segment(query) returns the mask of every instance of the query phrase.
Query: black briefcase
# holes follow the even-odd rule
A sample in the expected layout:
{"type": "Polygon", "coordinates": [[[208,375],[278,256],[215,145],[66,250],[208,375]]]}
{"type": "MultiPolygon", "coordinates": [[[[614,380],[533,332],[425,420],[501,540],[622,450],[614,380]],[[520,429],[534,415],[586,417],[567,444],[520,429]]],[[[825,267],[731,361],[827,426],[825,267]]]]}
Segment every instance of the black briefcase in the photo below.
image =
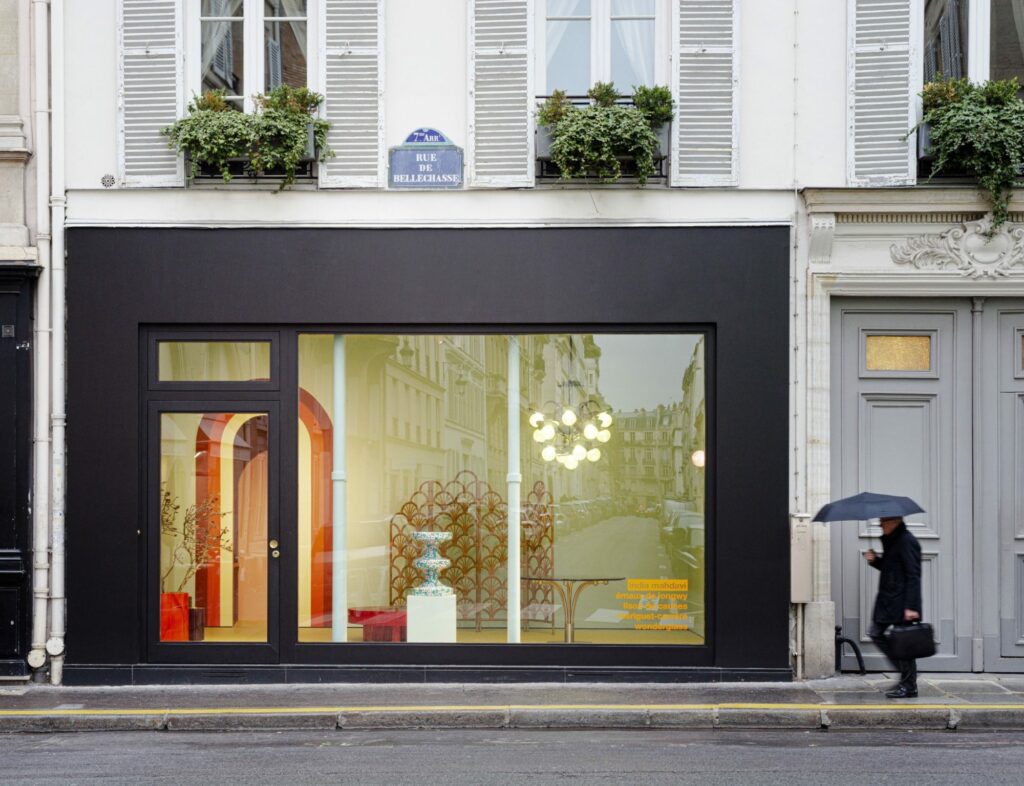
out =
{"type": "Polygon", "coordinates": [[[929,624],[921,622],[911,622],[913,623],[898,624],[891,626],[885,633],[890,643],[891,657],[896,660],[911,660],[929,657],[935,654],[936,650],[933,627],[929,624]]]}

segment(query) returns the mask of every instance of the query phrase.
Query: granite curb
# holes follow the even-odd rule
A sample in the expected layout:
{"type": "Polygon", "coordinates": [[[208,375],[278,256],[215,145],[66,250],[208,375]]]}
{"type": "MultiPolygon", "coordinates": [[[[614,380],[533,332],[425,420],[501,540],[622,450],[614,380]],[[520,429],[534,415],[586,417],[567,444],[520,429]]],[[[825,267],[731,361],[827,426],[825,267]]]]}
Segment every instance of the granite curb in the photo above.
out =
{"type": "Polygon", "coordinates": [[[333,730],[349,731],[381,729],[602,729],[631,730],[652,729],[703,730],[811,730],[830,731],[884,729],[921,730],[1024,730],[1024,710],[991,708],[933,707],[914,708],[906,705],[883,708],[820,705],[816,707],[774,708],[716,707],[674,708],[616,708],[506,707],[480,708],[352,709],[339,712],[322,711],[271,713],[252,711],[185,713],[169,711],[91,714],[87,710],[73,714],[41,713],[0,716],[0,733],[47,733],[81,731],[156,731],[333,730]]]}

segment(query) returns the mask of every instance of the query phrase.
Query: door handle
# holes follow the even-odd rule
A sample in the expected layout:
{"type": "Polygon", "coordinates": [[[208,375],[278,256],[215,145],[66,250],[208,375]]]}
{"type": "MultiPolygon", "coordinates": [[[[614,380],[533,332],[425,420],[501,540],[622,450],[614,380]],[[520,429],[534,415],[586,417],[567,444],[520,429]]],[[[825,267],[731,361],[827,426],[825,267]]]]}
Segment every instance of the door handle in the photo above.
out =
{"type": "Polygon", "coordinates": [[[280,551],[275,549],[271,552],[271,556],[276,559],[277,557],[278,559],[280,555],[280,551]]]}
{"type": "Polygon", "coordinates": [[[276,559],[280,557],[279,544],[278,540],[272,539],[267,543],[271,550],[271,556],[276,559]]]}
{"type": "Polygon", "coordinates": [[[271,539],[268,544],[271,549],[277,549],[279,546],[279,542],[275,539],[271,539]]]}

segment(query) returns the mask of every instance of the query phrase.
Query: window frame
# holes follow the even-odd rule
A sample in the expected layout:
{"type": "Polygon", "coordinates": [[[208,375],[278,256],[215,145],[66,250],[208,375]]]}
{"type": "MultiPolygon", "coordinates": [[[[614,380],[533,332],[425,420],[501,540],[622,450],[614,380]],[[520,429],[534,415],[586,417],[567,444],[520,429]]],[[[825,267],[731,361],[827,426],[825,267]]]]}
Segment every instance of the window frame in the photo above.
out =
{"type": "MultiPolygon", "coordinates": [[[[613,0],[590,0],[591,8],[589,16],[591,25],[590,46],[590,86],[599,81],[606,82],[611,80],[611,58],[612,30],[611,5],[613,0]]],[[[654,85],[671,85],[670,74],[670,34],[671,10],[667,0],[654,0],[655,5],[654,34],[654,85]]],[[[534,64],[537,76],[535,83],[536,97],[547,98],[546,31],[548,18],[547,11],[548,0],[535,0],[535,31],[534,64]]],[[[631,92],[633,85],[618,85],[620,92],[631,92]]],[[[584,98],[570,94],[570,98],[584,98]]]]}
{"type": "MultiPolygon", "coordinates": [[[[296,17],[264,17],[264,0],[241,0],[241,15],[243,19],[243,112],[250,113],[255,111],[254,95],[266,92],[265,21],[286,21],[299,19],[296,17]]],[[[185,80],[188,95],[186,101],[202,93],[202,59],[201,0],[190,0],[185,10],[184,39],[185,80]]],[[[313,0],[307,0],[305,18],[307,47],[306,52],[307,88],[322,93],[320,32],[322,28],[323,3],[313,0]]]]}
{"type": "Polygon", "coordinates": [[[279,331],[267,330],[166,329],[148,328],[140,344],[145,355],[146,373],[146,389],[152,391],[257,391],[272,392],[281,390],[281,365],[280,358],[281,336],[279,331]],[[265,380],[186,380],[172,381],[159,379],[159,345],[165,342],[188,342],[195,343],[216,342],[269,343],[270,377],[265,380]]]}

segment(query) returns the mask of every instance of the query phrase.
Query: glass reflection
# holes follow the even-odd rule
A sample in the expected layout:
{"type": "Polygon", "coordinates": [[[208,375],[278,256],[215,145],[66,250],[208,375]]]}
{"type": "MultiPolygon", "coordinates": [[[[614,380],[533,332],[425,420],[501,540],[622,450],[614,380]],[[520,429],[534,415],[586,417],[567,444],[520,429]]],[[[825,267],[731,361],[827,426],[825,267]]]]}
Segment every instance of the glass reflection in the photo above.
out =
{"type": "Polygon", "coordinates": [[[967,76],[968,34],[968,22],[969,0],[926,0],[924,26],[924,82],[940,79],[959,79],[967,76]]]}
{"type": "Polygon", "coordinates": [[[244,81],[244,29],[242,0],[202,0],[200,27],[201,41],[200,50],[201,56],[202,92],[222,89],[232,107],[241,110],[246,88],[244,81]]]}
{"type": "Polygon", "coordinates": [[[547,334],[512,337],[472,335],[303,335],[299,341],[299,636],[301,641],[410,641],[697,644],[704,642],[705,371],[703,337],[694,334],[650,335],[547,334]],[[511,460],[521,476],[519,516],[519,605],[509,587],[510,445],[515,446],[511,460]],[[416,563],[426,551],[415,533],[441,531],[439,578],[451,600],[422,595],[427,568],[416,563]],[[509,369],[518,370],[518,394],[509,408],[509,369]]]}
{"type": "Polygon", "coordinates": [[[188,381],[211,382],[238,382],[268,380],[270,376],[270,342],[213,342],[191,341],[160,341],[158,345],[158,380],[162,382],[181,382],[188,381]]]}
{"type": "Polygon", "coordinates": [[[992,0],[991,9],[990,32],[990,78],[994,80],[1004,80],[1016,77],[1024,83],[1024,5],[1018,0],[992,0]]]}

